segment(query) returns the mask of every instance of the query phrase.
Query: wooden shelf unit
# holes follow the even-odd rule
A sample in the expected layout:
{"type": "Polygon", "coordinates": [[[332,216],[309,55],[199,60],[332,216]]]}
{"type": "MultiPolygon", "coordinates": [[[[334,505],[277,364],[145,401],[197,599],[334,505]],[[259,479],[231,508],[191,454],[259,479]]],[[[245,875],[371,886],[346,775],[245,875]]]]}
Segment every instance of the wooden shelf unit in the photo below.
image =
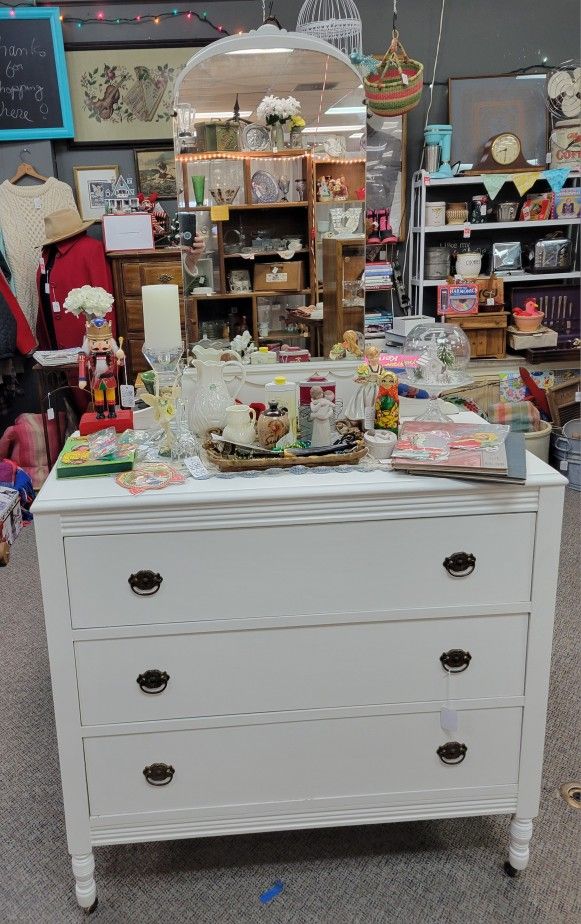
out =
{"type": "MultiPolygon", "coordinates": [[[[311,243],[311,228],[315,227],[314,178],[313,161],[310,152],[297,150],[282,152],[207,152],[199,154],[180,155],[176,160],[181,164],[185,204],[184,211],[211,213],[212,205],[192,205],[190,177],[192,165],[198,162],[222,160],[243,162],[243,202],[230,205],[227,220],[217,222],[217,250],[212,257],[219,280],[219,290],[210,295],[187,294],[186,299],[186,312],[189,320],[187,334],[194,332],[199,338],[204,321],[228,319],[230,305],[239,304],[257,346],[273,340],[271,336],[261,339],[258,332],[258,298],[271,298],[281,302],[288,298],[300,295],[302,304],[315,300],[316,284],[315,250],[311,243]],[[305,286],[296,292],[268,291],[228,292],[228,273],[234,269],[248,269],[252,284],[254,267],[262,262],[281,262],[278,251],[255,251],[253,258],[239,252],[226,254],[224,243],[226,232],[231,229],[241,232],[251,239],[265,226],[272,233],[272,237],[282,239],[298,237],[305,243],[291,259],[303,262],[305,286]],[[255,167],[254,161],[284,161],[285,159],[303,163],[298,176],[306,182],[307,198],[302,201],[281,201],[273,203],[258,203],[253,201],[252,177],[255,167]]],[[[289,332],[288,339],[297,335],[289,332]]],[[[289,194],[295,192],[292,185],[289,194]]]]}
{"type": "Polygon", "coordinates": [[[364,334],[364,306],[346,306],[344,283],[361,277],[365,269],[365,239],[363,235],[359,238],[323,238],[323,301],[324,307],[323,316],[323,355],[328,356],[333,345],[342,341],[345,330],[352,329],[364,334]]]}

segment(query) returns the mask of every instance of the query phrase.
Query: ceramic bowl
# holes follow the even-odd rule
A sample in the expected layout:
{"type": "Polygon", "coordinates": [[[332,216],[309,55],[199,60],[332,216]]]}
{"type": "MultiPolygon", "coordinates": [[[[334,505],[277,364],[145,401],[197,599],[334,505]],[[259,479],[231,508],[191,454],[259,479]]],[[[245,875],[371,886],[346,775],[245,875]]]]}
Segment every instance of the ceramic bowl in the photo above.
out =
{"type": "Polygon", "coordinates": [[[374,458],[379,460],[388,458],[392,455],[397,439],[396,435],[392,432],[388,430],[373,430],[365,433],[364,440],[370,455],[374,458]]]}
{"type": "Polygon", "coordinates": [[[541,325],[545,314],[541,312],[536,315],[527,317],[514,315],[513,316],[514,323],[518,330],[528,333],[534,333],[541,325]]]}

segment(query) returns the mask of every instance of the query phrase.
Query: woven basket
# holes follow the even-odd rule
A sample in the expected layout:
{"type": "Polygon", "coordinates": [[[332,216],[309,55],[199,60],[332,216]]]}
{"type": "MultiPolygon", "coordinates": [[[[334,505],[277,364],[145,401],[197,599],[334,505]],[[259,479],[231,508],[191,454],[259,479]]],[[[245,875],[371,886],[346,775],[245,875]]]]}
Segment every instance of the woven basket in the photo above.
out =
{"type": "Polygon", "coordinates": [[[214,464],[223,472],[265,471],[269,469],[278,468],[282,469],[297,466],[333,466],[357,464],[367,452],[365,445],[357,444],[351,452],[339,453],[322,456],[287,456],[246,459],[229,456],[225,457],[213,448],[211,441],[204,443],[204,449],[209,461],[214,464]]]}
{"type": "Polygon", "coordinates": [[[397,116],[408,112],[417,106],[420,101],[423,88],[423,64],[409,57],[399,41],[399,33],[394,29],[391,43],[383,58],[376,56],[380,63],[377,74],[364,77],[365,94],[368,107],[377,116],[397,116]]]}

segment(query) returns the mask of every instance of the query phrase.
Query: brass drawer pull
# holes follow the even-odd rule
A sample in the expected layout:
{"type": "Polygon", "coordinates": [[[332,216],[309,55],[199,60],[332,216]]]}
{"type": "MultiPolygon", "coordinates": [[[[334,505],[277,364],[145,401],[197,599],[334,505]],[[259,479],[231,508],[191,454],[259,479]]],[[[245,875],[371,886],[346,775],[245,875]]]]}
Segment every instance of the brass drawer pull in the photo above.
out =
{"type": "Polygon", "coordinates": [[[163,580],[161,575],[150,570],[141,570],[136,573],[129,576],[128,582],[133,592],[138,595],[145,596],[150,596],[155,594],[159,589],[163,580]]]}
{"type": "Polygon", "coordinates": [[[136,680],[142,691],[147,694],[152,695],[158,694],[164,692],[169,682],[170,676],[166,671],[162,671],[155,669],[150,669],[139,675],[136,680]]]}
{"type": "Polygon", "coordinates": [[[472,574],[475,569],[476,559],[473,554],[464,552],[457,552],[449,556],[444,560],[443,565],[448,573],[453,577],[463,577],[472,574]]]}
{"type": "Polygon", "coordinates": [[[173,277],[171,274],[165,273],[163,273],[158,276],[158,281],[162,284],[166,284],[171,282],[173,277]]]}
{"type": "Polygon", "coordinates": [[[459,673],[465,671],[468,667],[472,658],[469,652],[458,649],[452,649],[447,652],[442,653],[440,660],[444,669],[450,673],[459,673]]]}
{"type": "Polygon", "coordinates": [[[143,773],[148,783],[154,786],[164,786],[169,784],[173,779],[175,772],[173,766],[162,763],[155,763],[144,768],[143,773]]]}
{"type": "Polygon", "coordinates": [[[463,743],[452,741],[438,747],[437,754],[442,762],[449,765],[456,765],[462,763],[465,758],[467,751],[467,746],[463,743]]]}

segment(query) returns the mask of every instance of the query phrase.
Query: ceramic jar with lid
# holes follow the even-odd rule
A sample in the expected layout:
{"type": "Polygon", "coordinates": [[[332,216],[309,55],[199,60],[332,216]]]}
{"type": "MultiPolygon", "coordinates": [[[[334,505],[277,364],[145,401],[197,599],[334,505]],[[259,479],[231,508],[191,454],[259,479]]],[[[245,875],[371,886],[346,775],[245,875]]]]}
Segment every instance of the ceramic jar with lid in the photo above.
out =
{"type": "Polygon", "coordinates": [[[469,212],[469,220],[471,224],[478,224],[487,222],[490,209],[490,201],[489,196],[485,194],[472,196],[469,212]]]}
{"type": "Polygon", "coordinates": [[[427,202],[425,208],[425,223],[427,227],[444,226],[446,221],[446,203],[442,201],[436,201],[434,202],[427,202]]]}
{"type": "Polygon", "coordinates": [[[275,447],[278,441],[289,432],[289,418],[286,408],[279,408],[278,403],[274,401],[269,403],[268,409],[262,412],[257,423],[257,437],[259,445],[263,448],[271,450],[275,447]]]}

